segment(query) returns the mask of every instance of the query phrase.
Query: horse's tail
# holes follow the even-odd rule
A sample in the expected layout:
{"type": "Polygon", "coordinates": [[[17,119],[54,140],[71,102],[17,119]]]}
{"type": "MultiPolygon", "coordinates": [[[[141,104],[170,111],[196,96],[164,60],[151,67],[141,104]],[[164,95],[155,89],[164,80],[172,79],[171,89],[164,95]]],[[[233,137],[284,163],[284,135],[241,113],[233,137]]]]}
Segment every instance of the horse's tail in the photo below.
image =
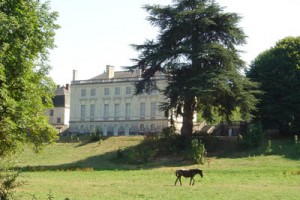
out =
{"type": "Polygon", "coordinates": [[[175,174],[178,178],[180,175],[180,170],[176,170],[175,174]]]}

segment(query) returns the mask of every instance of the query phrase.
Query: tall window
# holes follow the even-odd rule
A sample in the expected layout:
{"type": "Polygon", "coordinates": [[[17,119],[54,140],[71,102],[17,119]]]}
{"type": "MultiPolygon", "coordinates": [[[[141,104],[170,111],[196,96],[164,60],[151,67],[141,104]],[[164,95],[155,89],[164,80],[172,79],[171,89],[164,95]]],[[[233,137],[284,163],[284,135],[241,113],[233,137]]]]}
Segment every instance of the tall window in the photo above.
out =
{"type": "Polygon", "coordinates": [[[94,88],[93,87],[90,91],[90,93],[92,97],[96,96],[96,89],[94,88]]]}
{"type": "Polygon", "coordinates": [[[52,108],[50,111],[50,116],[54,116],[54,110],[52,108]]]}
{"type": "Polygon", "coordinates": [[[126,87],[126,95],[131,95],[131,87],[126,87]]]}
{"type": "Polygon", "coordinates": [[[103,130],[103,135],[106,136],[107,136],[107,125],[103,125],[102,132],[103,130]]]}
{"type": "Polygon", "coordinates": [[[156,102],[151,102],[151,119],[155,119],[156,115],[156,102]]]}
{"type": "Polygon", "coordinates": [[[125,119],[128,120],[130,119],[130,117],[131,111],[130,113],[131,109],[131,104],[130,103],[126,103],[125,110],[125,119]]]}
{"type": "Polygon", "coordinates": [[[107,120],[108,120],[109,112],[109,104],[104,104],[104,119],[107,120]]]}
{"type": "Polygon", "coordinates": [[[85,97],[86,95],[86,89],[81,89],[81,97],[85,97]]]}
{"type": "Polygon", "coordinates": [[[95,130],[95,129],[94,125],[90,125],[90,133],[94,132],[95,130]]]}
{"type": "Polygon", "coordinates": [[[115,95],[119,96],[120,94],[120,87],[116,87],[115,90],[115,95]]]}
{"type": "Polygon", "coordinates": [[[109,88],[104,88],[104,95],[107,96],[109,95],[109,88]]]}
{"type": "Polygon", "coordinates": [[[155,125],[153,124],[151,124],[150,129],[151,132],[155,132],[155,125]]]}
{"type": "Polygon", "coordinates": [[[81,125],[80,128],[80,132],[83,133],[85,132],[85,128],[84,125],[81,125]]]}
{"type": "Polygon", "coordinates": [[[114,118],[115,120],[119,120],[120,108],[120,104],[115,104],[114,113],[114,118]]]}
{"type": "Polygon", "coordinates": [[[115,136],[119,135],[118,134],[119,125],[117,124],[115,124],[113,130],[113,135],[115,136]]]}
{"type": "Polygon", "coordinates": [[[125,135],[129,135],[130,131],[130,127],[129,124],[126,124],[125,127],[125,135]]]}
{"type": "Polygon", "coordinates": [[[145,103],[140,103],[140,119],[144,120],[145,118],[145,110],[146,106],[145,108],[145,103]]]}
{"type": "Polygon", "coordinates": [[[80,117],[81,115],[81,120],[84,120],[86,116],[86,105],[81,105],[81,110],[80,117]]]}
{"type": "Polygon", "coordinates": [[[145,131],[145,127],[144,124],[140,124],[140,132],[144,132],[145,131]]]}
{"type": "Polygon", "coordinates": [[[91,104],[90,107],[90,120],[94,120],[95,116],[95,104],[91,104]]]}

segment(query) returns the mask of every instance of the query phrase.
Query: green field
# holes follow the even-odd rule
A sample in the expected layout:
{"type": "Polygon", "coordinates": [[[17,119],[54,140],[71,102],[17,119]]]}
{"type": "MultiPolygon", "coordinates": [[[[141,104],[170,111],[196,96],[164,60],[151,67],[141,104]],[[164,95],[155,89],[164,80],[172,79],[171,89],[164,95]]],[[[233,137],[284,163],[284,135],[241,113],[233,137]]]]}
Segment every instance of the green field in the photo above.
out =
{"type": "Polygon", "coordinates": [[[194,168],[198,166],[178,158],[162,157],[146,165],[120,165],[111,161],[116,155],[117,149],[137,145],[142,139],[141,137],[111,137],[99,143],[57,143],[49,146],[40,154],[35,154],[29,149],[25,149],[21,155],[16,158],[17,166],[24,170],[21,179],[27,182],[15,192],[15,198],[24,200],[41,199],[64,199],[68,197],[70,200],[117,199],[216,199],[300,199],[300,143],[297,147],[292,140],[276,141],[272,142],[273,152],[269,155],[263,155],[264,148],[249,152],[225,152],[209,156],[205,165],[200,167],[204,170],[204,177],[196,176],[195,186],[189,186],[189,179],[182,179],[183,186],[174,186],[175,178],[174,171],[179,168],[194,168]]]}

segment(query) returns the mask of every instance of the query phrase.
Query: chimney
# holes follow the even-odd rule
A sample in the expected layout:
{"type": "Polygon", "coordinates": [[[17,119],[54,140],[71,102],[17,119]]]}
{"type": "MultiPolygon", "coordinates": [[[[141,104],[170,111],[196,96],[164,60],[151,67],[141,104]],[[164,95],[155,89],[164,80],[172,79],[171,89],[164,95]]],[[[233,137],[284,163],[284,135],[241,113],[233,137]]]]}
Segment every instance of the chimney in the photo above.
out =
{"type": "Polygon", "coordinates": [[[106,78],[110,79],[113,78],[114,78],[114,66],[108,65],[106,65],[106,78]]]}
{"type": "Polygon", "coordinates": [[[73,81],[76,81],[78,77],[77,76],[77,70],[73,70],[73,81]]]}
{"type": "Polygon", "coordinates": [[[68,84],[66,84],[66,90],[68,90],[69,92],[70,86],[69,84],[68,84]]]}

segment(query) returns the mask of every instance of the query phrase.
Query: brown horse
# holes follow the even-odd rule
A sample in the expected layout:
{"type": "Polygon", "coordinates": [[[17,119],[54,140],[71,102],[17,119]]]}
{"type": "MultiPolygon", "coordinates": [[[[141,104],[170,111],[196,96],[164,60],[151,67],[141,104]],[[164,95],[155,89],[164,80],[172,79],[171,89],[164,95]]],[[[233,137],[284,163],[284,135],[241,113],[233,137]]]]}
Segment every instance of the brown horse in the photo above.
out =
{"type": "Polygon", "coordinates": [[[192,185],[194,185],[195,182],[194,177],[197,173],[198,174],[202,177],[203,177],[203,171],[198,169],[192,169],[188,170],[184,169],[179,169],[181,170],[176,170],[175,174],[177,178],[175,182],[175,186],[177,182],[179,179],[180,185],[182,185],[181,180],[181,176],[185,177],[187,177],[185,178],[190,177],[190,186],[193,179],[193,181],[192,185]]]}

